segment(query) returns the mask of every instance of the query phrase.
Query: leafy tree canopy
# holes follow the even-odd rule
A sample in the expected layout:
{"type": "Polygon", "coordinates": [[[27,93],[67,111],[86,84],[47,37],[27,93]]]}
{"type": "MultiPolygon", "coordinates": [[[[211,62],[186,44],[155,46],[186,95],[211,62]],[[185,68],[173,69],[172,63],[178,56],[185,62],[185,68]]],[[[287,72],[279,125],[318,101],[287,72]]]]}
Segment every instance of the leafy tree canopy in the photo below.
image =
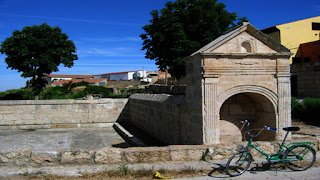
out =
{"type": "Polygon", "coordinates": [[[40,25],[26,26],[21,31],[17,30],[13,31],[12,36],[4,40],[0,47],[0,52],[7,55],[4,61],[8,64],[7,68],[11,68],[13,70],[18,70],[18,72],[22,72],[21,76],[26,78],[28,77],[32,77],[32,85],[35,91],[39,93],[41,89],[45,86],[45,81],[41,78],[46,74],[58,71],[58,66],[61,64],[69,68],[73,66],[73,61],[78,59],[74,42],[68,39],[68,36],[58,27],[52,27],[45,23],[40,25]]]}
{"type": "Polygon", "coordinates": [[[146,50],[146,54],[145,57],[152,60],[155,60],[160,70],[168,69],[170,74],[179,79],[181,77],[185,76],[185,63],[183,60],[184,57],[188,56],[202,47],[212,41],[224,32],[237,25],[240,25],[243,21],[247,21],[247,17],[239,18],[237,14],[238,13],[225,11],[225,5],[221,3],[218,3],[218,0],[177,0],[174,2],[167,2],[164,8],[159,11],[154,9],[151,13],[152,17],[150,24],[143,26],[145,33],[140,35],[143,41],[143,46],[142,50],[146,50]]]}

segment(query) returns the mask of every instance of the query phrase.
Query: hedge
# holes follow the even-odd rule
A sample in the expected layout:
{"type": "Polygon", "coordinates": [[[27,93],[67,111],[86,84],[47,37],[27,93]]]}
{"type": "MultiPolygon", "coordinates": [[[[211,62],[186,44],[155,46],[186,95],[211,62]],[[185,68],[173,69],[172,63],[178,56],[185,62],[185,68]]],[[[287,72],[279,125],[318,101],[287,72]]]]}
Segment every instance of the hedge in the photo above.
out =
{"type": "Polygon", "coordinates": [[[302,121],[308,124],[316,125],[320,125],[320,98],[306,98],[302,100],[297,100],[296,98],[292,98],[292,119],[302,121]]]}

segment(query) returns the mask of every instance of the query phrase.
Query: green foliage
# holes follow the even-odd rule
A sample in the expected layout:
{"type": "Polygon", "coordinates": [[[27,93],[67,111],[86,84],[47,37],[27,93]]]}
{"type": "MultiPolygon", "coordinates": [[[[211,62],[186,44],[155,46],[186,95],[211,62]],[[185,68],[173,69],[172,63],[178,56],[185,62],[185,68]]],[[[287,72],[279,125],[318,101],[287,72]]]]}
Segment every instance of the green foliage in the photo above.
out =
{"type": "Polygon", "coordinates": [[[45,89],[40,93],[39,98],[40,99],[66,99],[68,98],[67,94],[64,93],[66,92],[64,87],[57,86],[55,87],[50,87],[45,89]]]}
{"type": "Polygon", "coordinates": [[[224,32],[236,25],[244,21],[248,21],[246,17],[238,18],[237,14],[233,12],[231,13],[225,10],[225,5],[215,0],[177,0],[174,2],[167,2],[164,8],[159,11],[154,9],[151,13],[152,17],[150,21],[151,24],[143,26],[145,33],[140,35],[143,41],[143,46],[142,50],[146,50],[146,58],[156,61],[156,65],[163,71],[168,68],[170,74],[179,79],[181,77],[185,76],[185,63],[183,59],[184,57],[188,56],[202,47],[212,41],[224,32]]]}
{"type": "Polygon", "coordinates": [[[0,47],[0,52],[7,55],[4,61],[8,64],[7,68],[11,68],[13,70],[18,70],[18,72],[22,72],[21,77],[32,77],[32,86],[37,95],[45,85],[45,81],[41,78],[46,74],[58,71],[58,66],[61,64],[69,68],[73,66],[73,61],[78,59],[77,55],[73,54],[77,51],[73,41],[69,40],[67,35],[61,31],[60,27],[52,27],[45,23],[40,25],[26,26],[21,31],[17,30],[13,31],[12,36],[4,40],[0,47]]]}
{"type": "MultiPolygon", "coordinates": [[[[121,91],[121,95],[118,95],[118,97],[122,98],[126,98],[130,96],[131,94],[138,93],[143,93],[146,91],[143,89],[141,89],[137,87],[134,87],[130,88],[125,88],[121,90],[119,91],[121,91]]],[[[115,97],[114,95],[113,97],[115,97]]]]}
{"type": "Polygon", "coordinates": [[[124,165],[120,167],[120,172],[124,175],[129,175],[130,171],[131,172],[129,168],[128,169],[128,165],[124,165]]]}
{"type": "Polygon", "coordinates": [[[319,115],[320,109],[320,98],[307,98],[301,101],[296,100],[298,99],[293,98],[292,101],[292,118],[295,119],[305,122],[309,124],[318,125],[320,125],[320,113],[319,115]]]}
{"type": "Polygon", "coordinates": [[[100,94],[104,96],[105,97],[106,97],[112,94],[113,90],[111,88],[107,88],[102,86],[87,86],[85,90],[83,91],[86,92],[88,94],[100,94]]]}
{"type": "Polygon", "coordinates": [[[76,87],[77,85],[78,84],[67,83],[60,87],[61,86],[59,86],[47,88],[40,93],[40,99],[75,99],[82,98],[88,95],[89,94],[99,94],[103,96],[103,97],[107,97],[112,96],[112,89],[100,86],[88,86],[82,91],[75,93],[72,91],[72,87],[76,87]]]}
{"type": "Polygon", "coordinates": [[[86,86],[90,85],[89,84],[89,83],[85,81],[80,81],[82,82],[75,83],[74,82],[73,87],[86,86]]]}
{"type": "MultiPolygon", "coordinates": [[[[144,90],[142,89],[135,88],[131,88],[123,90],[121,94],[113,94],[113,90],[112,88],[108,88],[101,86],[90,86],[85,82],[74,83],[67,83],[62,86],[50,87],[45,89],[40,92],[39,97],[40,100],[49,99],[76,99],[85,97],[90,94],[97,94],[102,96],[100,97],[119,98],[128,98],[131,94],[144,92],[144,90]],[[79,90],[75,90],[72,88],[80,86],[84,86],[87,85],[84,89],[80,88],[80,92],[79,90]]],[[[30,89],[25,89],[9,90],[4,92],[0,92],[0,100],[30,100],[34,99],[34,93],[33,89],[29,88],[30,89]]]]}
{"type": "Polygon", "coordinates": [[[34,92],[30,88],[28,89],[18,89],[8,90],[4,92],[0,92],[0,100],[33,100],[34,98],[34,92]]]}

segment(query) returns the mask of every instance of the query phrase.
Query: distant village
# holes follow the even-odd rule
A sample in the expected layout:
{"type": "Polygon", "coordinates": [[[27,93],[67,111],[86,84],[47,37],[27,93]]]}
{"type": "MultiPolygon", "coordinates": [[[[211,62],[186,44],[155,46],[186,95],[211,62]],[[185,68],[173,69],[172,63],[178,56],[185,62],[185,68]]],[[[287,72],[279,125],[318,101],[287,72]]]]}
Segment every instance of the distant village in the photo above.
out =
{"type": "MultiPolygon", "coordinates": [[[[73,75],[51,74],[47,74],[44,78],[47,82],[47,87],[61,86],[70,82],[75,83],[81,82],[83,81],[89,83],[89,85],[103,86],[110,87],[124,88],[128,86],[137,85],[142,83],[149,84],[166,84],[171,77],[169,73],[161,71],[151,71],[147,72],[146,70],[137,70],[135,71],[117,72],[109,73],[94,75],[73,75]]],[[[27,81],[27,86],[31,85],[27,81]]]]}

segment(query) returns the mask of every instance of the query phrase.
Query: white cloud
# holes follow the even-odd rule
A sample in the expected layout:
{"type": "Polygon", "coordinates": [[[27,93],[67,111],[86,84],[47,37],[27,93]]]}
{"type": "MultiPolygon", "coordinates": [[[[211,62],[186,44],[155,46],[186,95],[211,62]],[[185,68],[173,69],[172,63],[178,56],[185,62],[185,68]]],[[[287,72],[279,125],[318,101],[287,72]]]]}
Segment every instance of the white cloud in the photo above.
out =
{"type": "Polygon", "coordinates": [[[142,40],[138,37],[126,37],[118,38],[110,37],[106,37],[104,38],[83,38],[83,40],[93,42],[97,42],[101,43],[108,42],[118,42],[133,41],[138,41],[142,40]]]}
{"type": "Polygon", "coordinates": [[[0,15],[6,16],[17,17],[29,18],[46,19],[51,20],[68,21],[77,22],[86,23],[90,23],[107,24],[111,24],[131,26],[142,26],[142,24],[133,23],[123,22],[107,21],[103,20],[85,19],[67,18],[61,17],[57,17],[39,16],[30,15],[20,14],[16,14],[4,13],[0,13],[0,15]]]}
{"type": "Polygon", "coordinates": [[[112,48],[108,49],[96,48],[78,48],[81,50],[78,50],[78,56],[81,57],[97,56],[110,57],[144,57],[144,55],[143,54],[128,52],[133,49],[130,48],[122,47],[119,48],[112,48]]]}

